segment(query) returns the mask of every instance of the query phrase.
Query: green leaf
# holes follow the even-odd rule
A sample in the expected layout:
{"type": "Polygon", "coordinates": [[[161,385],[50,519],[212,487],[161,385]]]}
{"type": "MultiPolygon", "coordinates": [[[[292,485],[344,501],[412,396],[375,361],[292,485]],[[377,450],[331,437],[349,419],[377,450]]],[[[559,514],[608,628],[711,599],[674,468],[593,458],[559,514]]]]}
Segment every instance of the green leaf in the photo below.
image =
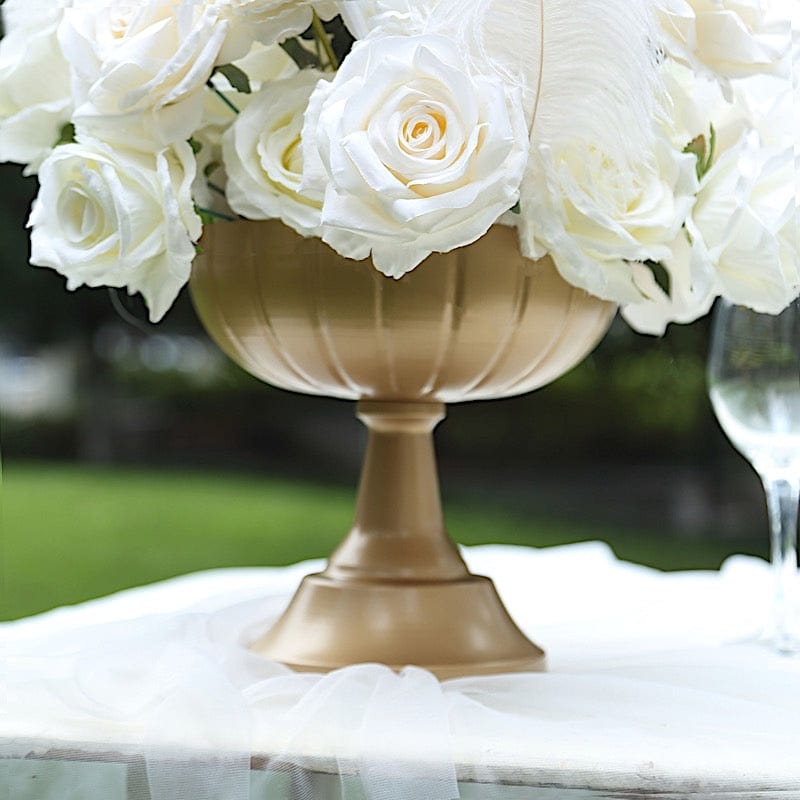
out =
{"type": "Polygon", "coordinates": [[[56,142],[56,146],[73,143],[76,141],[75,136],[76,132],[74,124],[69,122],[62,126],[59,136],[59,140],[56,142]]]}
{"type": "Polygon", "coordinates": [[[651,260],[646,260],[644,263],[651,271],[656,282],[661,289],[669,296],[671,296],[671,279],[669,273],[662,263],[651,260]]]}
{"type": "Polygon", "coordinates": [[[704,176],[709,171],[712,165],[716,150],[717,136],[715,127],[711,123],[710,128],[709,146],[708,153],[703,172],[704,176]]]}
{"type": "Polygon", "coordinates": [[[705,135],[700,135],[696,137],[684,148],[683,152],[695,154],[696,159],[696,173],[699,181],[703,178],[712,167],[716,149],[717,136],[715,128],[711,124],[708,140],[705,135]]]}
{"type": "Polygon", "coordinates": [[[227,64],[216,67],[215,71],[223,75],[237,92],[245,94],[251,94],[252,92],[248,76],[243,70],[233,64],[227,64]]]}
{"type": "Polygon", "coordinates": [[[197,140],[193,138],[189,138],[188,142],[194,154],[196,155],[202,150],[203,144],[197,140]]]}
{"type": "Polygon", "coordinates": [[[300,69],[312,67],[319,69],[321,68],[321,64],[315,54],[305,49],[296,37],[280,43],[281,48],[285,51],[300,69]]]}

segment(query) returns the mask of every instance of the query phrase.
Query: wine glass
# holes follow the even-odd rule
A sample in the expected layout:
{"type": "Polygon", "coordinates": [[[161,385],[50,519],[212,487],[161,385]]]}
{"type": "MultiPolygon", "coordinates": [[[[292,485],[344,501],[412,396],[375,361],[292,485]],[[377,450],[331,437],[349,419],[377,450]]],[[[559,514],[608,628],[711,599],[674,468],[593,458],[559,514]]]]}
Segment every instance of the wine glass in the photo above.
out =
{"type": "Polygon", "coordinates": [[[752,465],[761,478],[766,494],[771,535],[771,557],[774,580],[773,619],[765,634],[780,652],[800,653],[800,620],[797,552],[798,504],[800,493],[800,300],[796,300],[778,315],[761,314],[721,299],[715,309],[708,366],[709,393],[717,419],[731,442],[752,465]]]}

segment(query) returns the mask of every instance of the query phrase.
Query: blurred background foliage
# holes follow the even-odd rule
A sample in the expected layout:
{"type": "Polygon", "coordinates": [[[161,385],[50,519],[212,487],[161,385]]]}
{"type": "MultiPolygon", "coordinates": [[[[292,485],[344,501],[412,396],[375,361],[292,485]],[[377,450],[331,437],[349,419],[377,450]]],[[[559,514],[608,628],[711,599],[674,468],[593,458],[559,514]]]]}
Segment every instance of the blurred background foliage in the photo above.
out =
{"type": "MultiPolygon", "coordinates": [[[[10,618],[193,569],[236,564],[278,563],[325,554],[346,528],[365,437],[349,403],[288,393],[259,383],[226,360],[208,340],[195,317],[186,291],[159,326],[149,325],[141,300],[99,289],[66,292],[63,279],[52,271],[28,267],[27,215],[37,184],[13,165],[0,165],[0,430],[2,434],[5,577],[6,604],[0,615],[10,618]]],[[[542,545],[593,538],[606,538],[622,556],[664,568],[715,567],[730,552],[767,552],[766,518],[758,480],[728,443],[712,415],[704,383],[709,320],[670,328],[662,339],[636,335],[618,318],[600,347],[580,366],[549,387],[516,399],[455,405],[436,434],[444,494],[453,537],[463,542],[509,541],[542,545]]]]}

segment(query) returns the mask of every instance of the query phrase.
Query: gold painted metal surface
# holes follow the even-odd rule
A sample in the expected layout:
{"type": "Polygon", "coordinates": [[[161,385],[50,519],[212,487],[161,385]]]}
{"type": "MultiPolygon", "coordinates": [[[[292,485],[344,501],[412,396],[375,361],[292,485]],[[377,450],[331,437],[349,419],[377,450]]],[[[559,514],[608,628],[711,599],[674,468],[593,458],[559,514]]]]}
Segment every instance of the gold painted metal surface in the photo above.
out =
{"type": "Polygon", "coordinates": [[[543,669],[544,653],[524,637],[506,612],[489,578],[471,576],[444,527],[431,431],[444,415],[443,404],[363,401],[358,404],[358,417],[368,426],[369,436],[353,528],[331,557],[324,573],[306,577],[285,615],[253,648],[259,652],[300,669],[328,670],[351,663],[376,661],[398,668],[414,662],[444,678],[467,674],[543,669]]]}
{"type": "Polygon", "coordinates": [[[564,282],[549,259],[533,262],[520,257],[514,230],[496,226],[475,244],[448,254],[437,254],[398,281],[382,276],[369,263],[344,260],[317,239],[305,240],[280,222],[245,222],[208,226],[190,284],[195,307],[209,333],[229,356],[252,374],[276,386],[296,391],[358,400],[358,416],[370,430],[353,528],[331,557],[324,573],[306,577],[283,617],[252,649],[301,670],[325,670],[371,660],[398,668],[412,663],[434,671],[440,677],[544,669],[544,654],[514,626],[489,579],[470,575],[444,528],[431,432],[444,415],[444,403],[519,394],[546,384],[574,366],[599,342],[613,317],[615,308],[564,282]]]}
{"type": "Polygon", "coordinates": [[[210,334],[237,363],[259,378],[281,388],[348,399],[451,402],[503,397],[523,393],[544,385],[573,367],[595,346],[609,325],[615,308],[564,282],[549,258],[534,263],[520,256],[515,230],[497,226],[474,244],[447,254],[435,254],[399,281],[383,276],[368,263],[345,260],[317,239],[304,239],[280,222],[241,222],[208,226],[191,280],[192,295],[199,314],[210,334]]]}

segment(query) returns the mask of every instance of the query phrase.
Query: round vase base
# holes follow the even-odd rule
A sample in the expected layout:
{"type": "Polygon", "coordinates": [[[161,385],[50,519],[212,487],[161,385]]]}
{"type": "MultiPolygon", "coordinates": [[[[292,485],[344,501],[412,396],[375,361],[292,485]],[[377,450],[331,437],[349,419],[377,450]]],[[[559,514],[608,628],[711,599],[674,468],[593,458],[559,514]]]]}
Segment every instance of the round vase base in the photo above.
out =
{"type": "Polygon", "coordinates": [[[545,653],[526,638],[513,622],[489,578],[469,575],[457,580],[419,582],[339,579],[320,573],[305,578],[284,614],[266,634],[251,645],[251,651],[300,671],[326,672],[357,663],[381,663],[397,670],[411,664],[427,669],[441,679],[478,675],[545,670],[545,653]]]}

